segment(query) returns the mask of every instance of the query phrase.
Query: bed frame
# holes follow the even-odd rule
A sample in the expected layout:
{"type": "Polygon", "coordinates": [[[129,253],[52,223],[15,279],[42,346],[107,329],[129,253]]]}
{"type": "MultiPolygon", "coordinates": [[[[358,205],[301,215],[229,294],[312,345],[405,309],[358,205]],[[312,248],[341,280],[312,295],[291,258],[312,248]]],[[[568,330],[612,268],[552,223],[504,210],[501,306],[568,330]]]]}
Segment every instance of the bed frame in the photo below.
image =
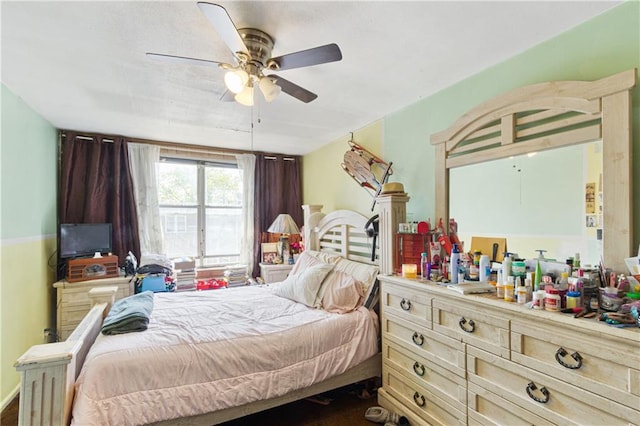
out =
{"type": "MultiPolygon", "coordinates": [[[[21,376],[19,415],[19,425],[66,425],[70,424],[75,382],[79,374],[89,349],[100,332],[103,320],[113,300],[115,288],[90,293],[93,307],[66,341],[33,346],[19,358],[15,365],[21,376]]],[[[325,215],[321,211],[322,206],[303,206],[305,223],[304,230],[307,248],[337,254],[345,258],[363,263],[374,264],[371,260],[371,240],[366,234],[364,226],[368,218],[352,211],[340,210],[325,215]]],[[[381,357],[379,353],[366,361],[338,376],[279,397],[196,416],[157,423],[164,425],[212,425],[230,420],[381,375],[381,357]]]]}

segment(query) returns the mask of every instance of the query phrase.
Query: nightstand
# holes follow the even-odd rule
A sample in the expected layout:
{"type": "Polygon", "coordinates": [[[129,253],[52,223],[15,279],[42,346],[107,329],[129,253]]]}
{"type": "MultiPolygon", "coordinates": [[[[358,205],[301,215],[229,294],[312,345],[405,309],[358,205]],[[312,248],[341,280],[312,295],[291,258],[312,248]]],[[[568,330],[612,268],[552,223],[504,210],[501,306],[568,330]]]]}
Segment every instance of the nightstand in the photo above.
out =
{"type": "Polygon", "coordinates": [[[118,276],[120,277],[106,278],[70,283],[65,279],[54,283],[53,285],[57,293],[57,328],[58,338],[61,342],[66,339],[89,311],[92,305],[89,295],[90,290],[99,291],[95,289],[113,286],[117,288],[114,298],[114,301],[134,294],[134,285],[132,277],[118,276]]]}
{"type": "Polygon", "coordinates": [[[284,281],[291,271],[294,265],[286,264],[267,264],[261,263],[260,266],[261,275],[265,283],[269,283],[278,282],[284,281]]]}

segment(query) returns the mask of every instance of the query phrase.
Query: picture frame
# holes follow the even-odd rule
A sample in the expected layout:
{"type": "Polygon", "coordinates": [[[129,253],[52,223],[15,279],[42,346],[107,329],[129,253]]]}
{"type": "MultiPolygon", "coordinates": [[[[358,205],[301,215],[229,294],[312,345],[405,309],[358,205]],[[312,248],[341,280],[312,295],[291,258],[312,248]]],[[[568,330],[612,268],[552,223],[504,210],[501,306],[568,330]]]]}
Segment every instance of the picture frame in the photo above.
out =
{"type": "Polygon", "coordinates": [[[278,243],[261,243],[261,263],[268,264],[274,264],[278,256],[278,243]]]}

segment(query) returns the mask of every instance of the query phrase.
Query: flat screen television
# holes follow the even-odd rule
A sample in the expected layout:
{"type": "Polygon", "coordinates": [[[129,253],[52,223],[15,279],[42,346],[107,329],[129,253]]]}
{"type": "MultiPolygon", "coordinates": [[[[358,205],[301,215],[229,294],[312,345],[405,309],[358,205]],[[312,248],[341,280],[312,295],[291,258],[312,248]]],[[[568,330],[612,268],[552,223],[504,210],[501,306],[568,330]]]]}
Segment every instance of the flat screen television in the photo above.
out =
{"type": "Polygon", "coordinates": [[[112,223],[93,223],[91,224],[60,224],[60,258],[69,258],[93,255],[97,252],[104,253],[112,252],[112,223]]]}

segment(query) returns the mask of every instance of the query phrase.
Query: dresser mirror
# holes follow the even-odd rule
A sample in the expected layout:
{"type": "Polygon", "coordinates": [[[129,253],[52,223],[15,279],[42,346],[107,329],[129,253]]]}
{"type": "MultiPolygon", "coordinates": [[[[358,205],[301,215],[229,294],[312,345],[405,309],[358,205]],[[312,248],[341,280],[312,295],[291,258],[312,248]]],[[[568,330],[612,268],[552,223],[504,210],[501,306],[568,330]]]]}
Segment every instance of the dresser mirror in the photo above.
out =
{"type": "Polygon", "coordinates": [[[450,169],[449,199],[450,217],[455,218],[459,226],[458,236],[467,251],[472,251],[471,236],[508,238],[508,250],[524,258],[533,258],[537,256],[536,250],[546,250],[545,257],[562,261],[579,253],[582,264],[598,265],[602,254],[601,233],[602,220],[602,140],[489,161],[450,169]]]}
{"type": "MultiPolygon", "coordinates": [[[[547,152],[549,161],[558,159],[560,150],[571,147],[578,150],[600,140],[602,160],[602,221],[595,224],[602,229],[602,256],[605,266],[616,271],[625,272],[624,258],[633,254],[632,169],[631,165],[632,119],[631,91],[636,83],[637,69],[632,69],[594,81],[559,81],[536,84],[515,89],[488,101],[468,111],[450,127],[430,137],[436,151],[435,173],[436,217],[448,221],[452,211],[450,179],[455,179],[452,169],[469,167],[501,159],[513,162],[522,169],[525,163],[523,155],[547,152]]],[[[494,201],[490,209],[482,210],[472,203],[464,203],[462,198],[453,200],[456,209],[470,209],[479,221],[491,221],[490,217],[498,210],[507,209],[504,200],[512,201],[520,195],[504,194],[502,190],[504,178],[492,183],[484,191],[474,186],[474,191],[485,194],[494,201]]],[[[548,198],[540,201],[551,209],[561,209],[560,200],[548,198]]],[[[507,247],[511,248],[511,238],[524,233],[516,231],[499,233],[507,236],[507,247]]],[[[475,185],[481,180],[476,173],[469,178],[468,185],[475,185]]],[[[578,202],[571,207],[583,206],[583,188],[578,202]]],[[[557,220],[551,213],[546,220],[551,223],[557,220]]],[[[456,213],[455,220],[462,222],[462,213],[456,213]]],[[[520,255],[532,257],[530,249],[520,255]]],[[[600,192],[597,180],[595,191],[600,192]]],[[[478,232],[469,227],[470,232],[478,232]]]]}

